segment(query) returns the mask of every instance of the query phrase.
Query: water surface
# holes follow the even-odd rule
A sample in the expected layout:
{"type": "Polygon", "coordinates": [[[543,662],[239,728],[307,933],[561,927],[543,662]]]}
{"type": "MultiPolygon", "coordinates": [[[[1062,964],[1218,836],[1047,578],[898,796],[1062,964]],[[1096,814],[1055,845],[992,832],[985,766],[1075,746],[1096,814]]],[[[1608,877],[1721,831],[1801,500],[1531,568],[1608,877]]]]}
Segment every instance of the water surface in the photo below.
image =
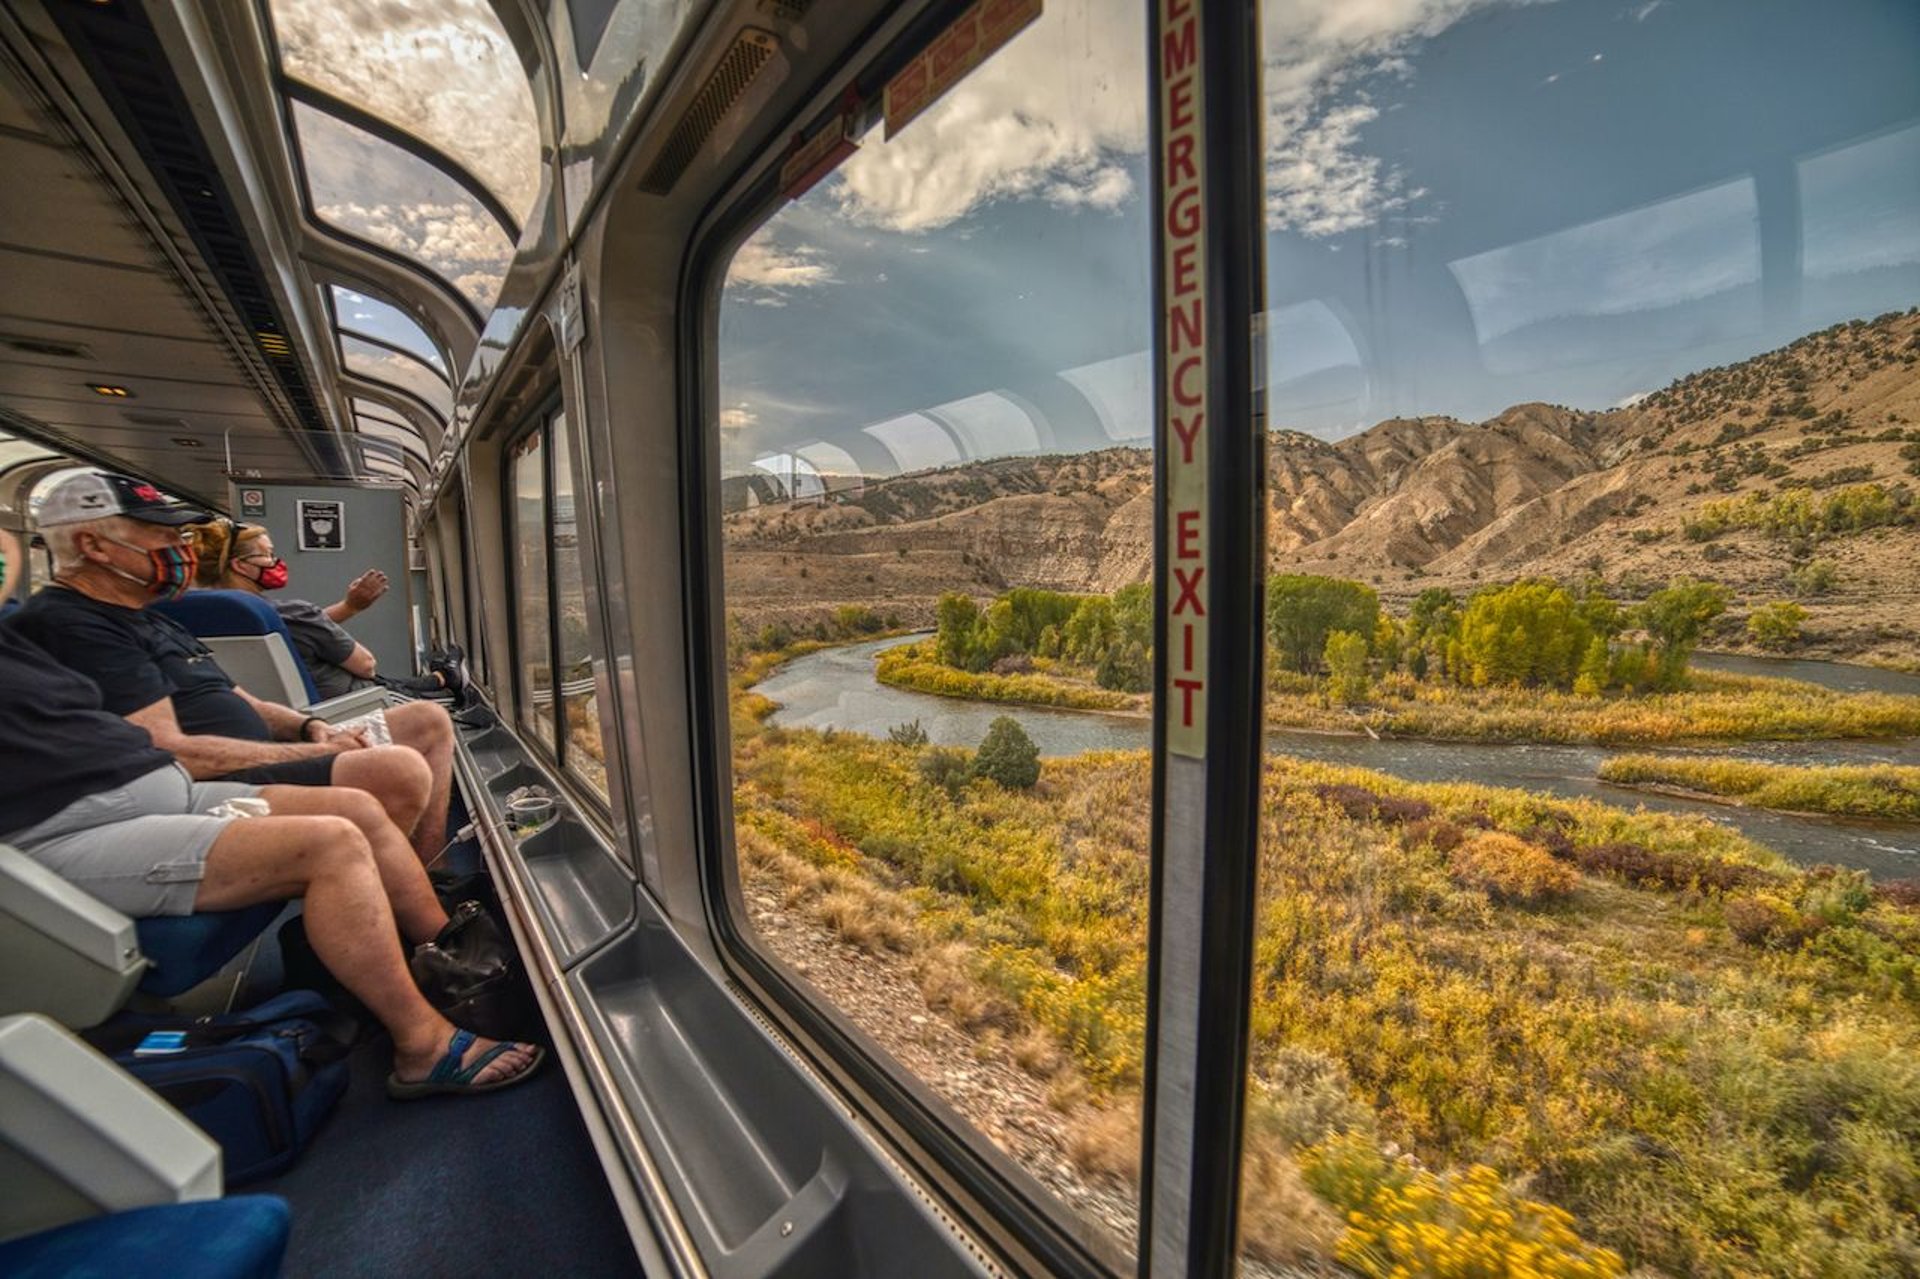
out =
{"type": "MultiPolygon", "coordinates": [[[[1596,798],[1624,806],[1704,816],[1739,830],[1802,864],[1833,863],[1866,869],[1881,879],[1920,875],[1920,825],[1785,815],[1758,809],[1696,802],[1607,785],[1595,777],[1602,760],[1647,749],[1581,745],[1460,743],[1268,730],[1269,749],[1307,759],[1368,768],[1418,782],[1456,781],[1519,788],[1562,796],[1596,798]]],[[[1147,749],[1150,727],[1144,717],[971,702],[889,687],[874,680],[874,656],[881,650],[910,640],[890,639],[819,651],[797,659],[752,690],[781,704],[770,722],[780,726],[846,730],[883,738],[892,727],[918,719],[932,744],[976,747],[994,718],[1007,714],[1020,723],[1045,756],[1064,756],[1097,749],[1147,749]]],[[[1663,749],[1652,753],[1733,757],[1797,764],[1920,764],[1920,740],[1900,739],[1745,743],[1704,749],[1663,749]]],[[[1920,692],[1920,677],[1834,663],[1707,655],[1698,663],[1711,669],[1794,678],[1850,691],[1920,692]]]]}

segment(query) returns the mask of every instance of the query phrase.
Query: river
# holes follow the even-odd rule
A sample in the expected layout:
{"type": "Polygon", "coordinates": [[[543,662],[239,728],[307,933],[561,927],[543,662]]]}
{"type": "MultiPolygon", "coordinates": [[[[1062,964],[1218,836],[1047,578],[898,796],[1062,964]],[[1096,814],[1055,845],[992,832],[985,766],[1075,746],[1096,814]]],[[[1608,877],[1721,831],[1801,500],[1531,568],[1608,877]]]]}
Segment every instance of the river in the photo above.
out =
{"type": "MultiPolygon", "coordinates": [[[[1269,748],[1299,757],[1368,768],[1416,781],[1466,781],[1701,815],[1737,829],[1802,864],[1832,863],[1867,869],[1879,880],[1920,875],[1920,825],[1785,815],[1758,809],[1699,803],[1607,785],[1594,776],[1601,762],[1625,749],[1581,745],[1457,743],[1268,730],[1269,748]]],[[[906,640],[896,638],[819,651],[796,659],[753,689],[781,705],[770,722],[787,727],[830,728],[883,737],[892,726],[918,719],[935,745],[977,746],[994,717],[1012,715],[1047,756],[1071,755],[1094,749],[1146,749],[1149,725],[1138,717],[960,701],[884,686],[873,679],[875,653],[906,640]]],[[[1920,740],[1740,743],[1706,750],[1663,750],[1667,754],[1710,754],[1798,764],[1920,764],[1920,740]]],[[[1713,654],[1699,657],[1701,667],[1744,674],[1773,674],[1842,689],[1920,693],[1920,677],[1834,663],[1789,661],[1713,654]]]]}

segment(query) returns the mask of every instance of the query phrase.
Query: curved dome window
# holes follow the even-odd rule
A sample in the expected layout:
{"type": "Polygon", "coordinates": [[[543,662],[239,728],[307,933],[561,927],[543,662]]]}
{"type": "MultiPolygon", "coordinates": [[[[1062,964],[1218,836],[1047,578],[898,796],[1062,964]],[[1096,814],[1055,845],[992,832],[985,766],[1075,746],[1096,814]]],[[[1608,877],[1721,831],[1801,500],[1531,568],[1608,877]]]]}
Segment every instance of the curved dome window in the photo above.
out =
{"type": "Polygon", "coordinates": [[[404,391],[418,399],[443,421],[452,411],[452,393],[446,382],[414,357],[374,342],[342,333],[340,339],[344,368],[352,376],[385,384],[404,391]]]}
{"type": "Polygon", "coordinates": [[[474,175],[521,226],[526,223],[541,186],[541,146],[532,90],[518,57],[486,0],[412,0],[402,5],[383,0],[274,0],[271,8],[283,66],[289,75],[417,137],[474,175]]]}
{"type": "Polygon", "coordinates": [[[313,213],[322,221],[346,233],[416,261],[455,288],[482,314],[491,309],[514,253],[508,233],[476,197],[452,177],[421,158],[306,103],[291,102],[313,213]]]}
{"type": "Polygon", "coordinates": [[[437,435],[422,432],[421,428],[400,411],[380,402],[363,397],[353,397],[351,402],[354,418],[363,428],[375,423],[382,429],[372,432],[405,443],[411,440],[411,447],[417,450],[423,458],[429,456],[438,443],[437,435]]]}
{"type": "Polygon", "coordinates": [[[448,365],[440,348],[419,324],[396,306],[345,287],[334,284],[331,290],[337,326],[341,331],[369,338],[404,351],[425,363],[444,380],[449,377],[448,365]]]}

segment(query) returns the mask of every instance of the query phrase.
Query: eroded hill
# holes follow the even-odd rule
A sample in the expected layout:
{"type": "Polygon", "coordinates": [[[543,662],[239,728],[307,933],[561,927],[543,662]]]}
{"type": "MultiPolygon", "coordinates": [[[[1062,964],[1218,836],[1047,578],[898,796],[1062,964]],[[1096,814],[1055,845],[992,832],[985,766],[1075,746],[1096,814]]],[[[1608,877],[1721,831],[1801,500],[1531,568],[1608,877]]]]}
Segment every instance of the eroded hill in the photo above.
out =
{"type": "MultiPolygon", "coordinates": [[[[1727,582],[1739,595],[1728,643],[1748,608],[1792,595],[1810,610],[1802,652],[1900,662],[1920,661],[1913,614],[1920,603],[1920,524],[1909,518],[1865,530],[1803,536],[1739,527],[1700,537],[1708,503],[1809,490],[1816,500],[1858,485],[1877,485],[1898,499],[1920,475],[1920,310],[1836,326],[1745,362],[1692,375],[1628,408],[1595,413],[1538,403],[1518,405],[1478,424],[1440,416],[1390,420],[1336,443],[1282,430],[1269,437],[1269,548],[1274,569],[1361,578],[1391,597],[1536,574],[1569,578],[1599,572],[1630,596],[1682,573],[1727,582]]],[[[1140,449],[1115,449],[1071,456],[1005,458],[875,482],[808,503],[757,506],[725,517],[730,610],[749,624],[808,621],[836,604],[861,603],[923,623],[940,593],[957,589],[983,598],[1015,584],[1103,593],[1145,577],[1151,564],[1151,457],[1140,449]]]]}

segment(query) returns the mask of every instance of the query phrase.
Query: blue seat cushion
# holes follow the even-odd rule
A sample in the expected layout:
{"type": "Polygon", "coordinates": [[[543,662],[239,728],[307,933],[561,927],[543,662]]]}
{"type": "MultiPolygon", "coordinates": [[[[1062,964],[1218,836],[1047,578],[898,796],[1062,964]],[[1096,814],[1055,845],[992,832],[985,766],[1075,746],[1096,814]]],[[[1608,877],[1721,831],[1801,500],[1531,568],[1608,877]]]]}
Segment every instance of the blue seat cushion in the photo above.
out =
{"type": "Polygon", "coordinates": [[[229,589],[192,590],[178,599],[157,601],[147,606],[181,624],[197,637],[258,636],[277,634],[285,639],[307,691],[309,702],[319,700],[318,691],[299,656],[299,650],[279,613],[269,602],[249,592],[229,589]]]}
{"type": "Polygon", "coordinates": [[[271,924],[285,905],[276,901],[226,912],[207,912],[183,916],[155,916],[135,921],[141,949],[152,965],[141,981],[138,989],[145,994],[166,997],[182,994],[214,974],[271,924]]]}
{"type": "Polygon", "coordinates": [[[273,1279],[280,1271],[290,1232],[290,1210],[285,1200],[275,1196],[256,1195],[141,1208],[90,1218],[0,1244],[0,1273],[15,1279],[124,1279],[128,1276],[164,1274],[182,1279],[273,1279]]]}

